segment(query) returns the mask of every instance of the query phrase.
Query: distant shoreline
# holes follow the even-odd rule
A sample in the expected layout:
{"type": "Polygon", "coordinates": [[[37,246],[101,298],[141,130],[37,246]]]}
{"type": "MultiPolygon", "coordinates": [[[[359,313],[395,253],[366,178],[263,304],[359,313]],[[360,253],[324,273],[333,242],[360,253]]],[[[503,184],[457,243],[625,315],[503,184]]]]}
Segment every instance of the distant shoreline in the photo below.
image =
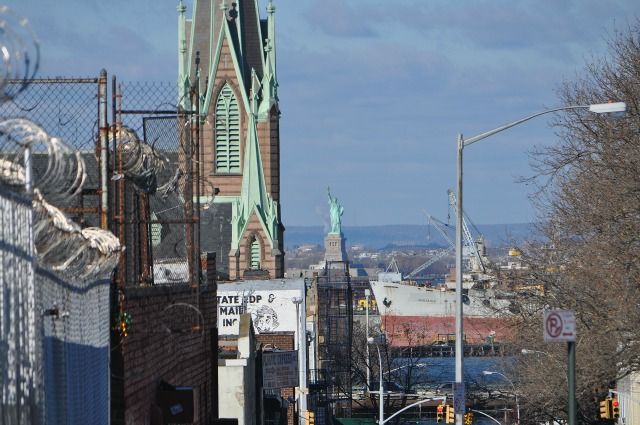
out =
{"type": "MultiPolygon", "coordinates": [[[[427,225],[380,225],[378,226],[343,226],[343,232],[348,246],[361,245],[368,248],[381,249],[388,246],[446,247],[447,243],[435,228],[427,225]]],[[[534,223],[518,223],[514,224],[500,224],[478,225],[477,229],[483,236],[489,247],[503,247],[522,244],[524,241],[541,238],[536,229],[534,223]]],[[[322,226],[287,226],[284,235],[285,246],[289,249],[303,245],[323,245],[326,231],[322,226]]],[[[474,228],[471,233],[477,236],[474,228]]],[[[453,227],[450,232],[453,236],[453,227]]]]}

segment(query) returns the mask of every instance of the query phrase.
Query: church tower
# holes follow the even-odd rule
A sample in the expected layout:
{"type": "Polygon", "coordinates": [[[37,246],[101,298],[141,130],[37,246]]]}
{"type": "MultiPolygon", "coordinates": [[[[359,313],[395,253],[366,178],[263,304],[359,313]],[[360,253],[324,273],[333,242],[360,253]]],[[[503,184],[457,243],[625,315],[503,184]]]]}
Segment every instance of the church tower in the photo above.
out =
{"type": "Polygon", "coordinates": [[[186,108],[188,90],[195,81],[200,81],[200,108],[202,120],[200,143],[203,163],[204,197],[201,202],[212,204],[210,226],[203,218],[201,230],[212,241],[206,249],[217,251],[219,268],[231,280],[281,278],[284,273],[283,228],[280,207],[280,157],[278,87],[276,72],[275,8],[272,2],[268,2],[266,19],[260,19],[257,0],[194,0],[192,20],[186,20],[184,3],[180,0],[178,7],[179,19],[179,82],[181,101],[186,108]]]}

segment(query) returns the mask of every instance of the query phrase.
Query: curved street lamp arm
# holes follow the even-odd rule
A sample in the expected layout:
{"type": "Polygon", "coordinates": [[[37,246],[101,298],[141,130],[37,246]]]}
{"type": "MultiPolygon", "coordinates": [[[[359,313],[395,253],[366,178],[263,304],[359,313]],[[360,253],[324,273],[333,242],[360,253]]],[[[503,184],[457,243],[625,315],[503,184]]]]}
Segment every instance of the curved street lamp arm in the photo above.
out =
{"type": "Polygon", "coordinates": [[[490,371],[489,375],[490,374],[495,374],[500,376],[508,382],[514,389],[515,392],[515,386],[513,382],[505,375],[502,373],[495,371],[490,371]]]}
{"type": "Polygon", "coordinates": [[[427,398],[413,403],[403,408],[387,418],[381,423],[384,424],[398,415],[403,412],[411,408],[429,401],[438,400],[446,401],[446,397],[434,397],[430,398],[427,398]]]}
{"type": "Polygon", "coordinates": [[[494,421],[500,425],[502,425],[498,420],[488,414],[477,410],[472,409],[468,409],[473,412],[478,413],[487,417],[494,421]]]}
{"type": "Polygon", "coordinates": [[[463,140],[463,145],[467,146],[492,135],[510,128],[532,119],[541,115],[565,110],[582,109],[589,109],[592,105],[574,105],[572,106],[568,106],[555,108],[542,111],[512,122],[501,126],[494,129],[470,138],[463,140]]]}
{"type": "Polygon", "coordinates": [[[520,407],[518,399],[518,395],[516,387],[512,380],[502,373],[495,371],[490,371],[490,374],[496,374],[500,376],[504,379],[512,386],[513,392],[515,399],[516,407],[517,419],[518,425],[520,422],[520,407]]]}

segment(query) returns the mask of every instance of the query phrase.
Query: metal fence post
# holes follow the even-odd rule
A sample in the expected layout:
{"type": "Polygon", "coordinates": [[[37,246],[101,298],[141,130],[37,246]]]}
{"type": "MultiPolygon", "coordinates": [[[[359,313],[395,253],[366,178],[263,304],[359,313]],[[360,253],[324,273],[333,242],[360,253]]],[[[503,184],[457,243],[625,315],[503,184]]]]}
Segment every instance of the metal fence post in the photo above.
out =
{"type": "Polygon", "coordinates": [[[101,69],[100,75],[98,83],[99,121],[99,134],[100,164],[100,179],[101,183],[100,192],[100,227],[103,229],[108,229],[108,206],[109,202],[108,195],[108,134],[109,130],[107,120],[107,73],[105,69],[101,69]]]}

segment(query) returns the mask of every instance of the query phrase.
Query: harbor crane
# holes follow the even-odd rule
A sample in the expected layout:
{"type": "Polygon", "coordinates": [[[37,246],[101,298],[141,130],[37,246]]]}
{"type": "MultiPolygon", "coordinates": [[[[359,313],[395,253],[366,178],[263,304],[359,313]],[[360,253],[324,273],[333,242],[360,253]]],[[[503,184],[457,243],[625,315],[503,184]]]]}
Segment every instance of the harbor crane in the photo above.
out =
{"type": "MultiPolygon", "coordinates": [[[[432,226],[437,230],[447,243],[448,247],[431,258],[427,261],[416,268],[404,277],[410,279],[414,278],[426,269],[451,253],[454,249],[455,245],[448,232],[450,228],[449,224],[437,219],[425,211],[428,220],[428,224],[432,226]]],[[[467,222],[469,220],[468,216],[464,212],[462,223],[464,251],[469,259],[470,269],[474,271],[485,273],[486,269],[483,258],[483,254],[478,250],[478,244],[473,238],[467,222]]],[[[449,205],[455,212],[456,206],[456,196],[452,190],[448,190],[449,205]]],[[[478,240],[482,243],[482,237],[478,240]]]]}
{"type": "Polygon", "coordinates": [[[455,245],[445,229],[448,225],[432,216],[425,211],[428,219],[428,224],[434,226],[437,230],[442,236],[449,245],[447,249],[440,252],[418,267],[409,273],[406,277],[407,279],[411,279],[418,275],[418,274],[449,254],[453,251],[455,245]]]}
{"type": "MultiPolygon", "coordinates": [[[[467,224],[468,216],[463,212],[462,226],[463,236],[466,250],[470,250],[469,257],[470,268],[475,271],[478,271],[482,273],[486,273],[486,267],[483,260],[483,255],[479,252],[477,243],[473,238],[467,224]]],[[[457,215],[457,201],[455,193],[450,189],[448,188],[449,208],[454,211],[454,215],[457,215]]],[[[478,242],[483,242],[481,235],[478,242]]]]}

